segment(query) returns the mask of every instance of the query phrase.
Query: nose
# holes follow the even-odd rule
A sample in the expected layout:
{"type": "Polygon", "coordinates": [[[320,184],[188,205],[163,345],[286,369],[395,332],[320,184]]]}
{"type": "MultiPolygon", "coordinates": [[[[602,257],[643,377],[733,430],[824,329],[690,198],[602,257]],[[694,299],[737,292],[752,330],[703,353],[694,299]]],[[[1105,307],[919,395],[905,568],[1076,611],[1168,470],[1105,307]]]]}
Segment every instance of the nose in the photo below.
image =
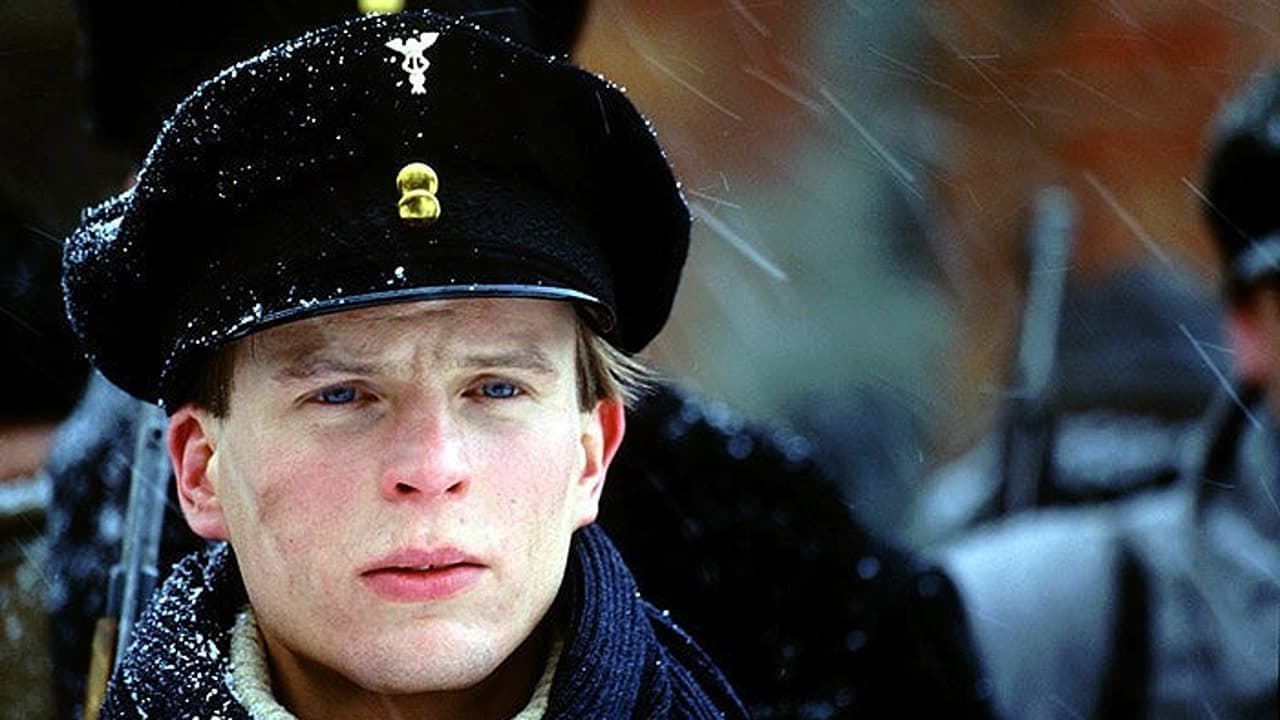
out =
{"type": "Polygon", "coordinates": [[[462,497],[469,487],[470,469],[464,441],[457,423],[444,408],[432,407],[406,408],[394,425],[393,436],[380,482],[379,490],[384,498],[395,501],[440,497],[462,497]]]}

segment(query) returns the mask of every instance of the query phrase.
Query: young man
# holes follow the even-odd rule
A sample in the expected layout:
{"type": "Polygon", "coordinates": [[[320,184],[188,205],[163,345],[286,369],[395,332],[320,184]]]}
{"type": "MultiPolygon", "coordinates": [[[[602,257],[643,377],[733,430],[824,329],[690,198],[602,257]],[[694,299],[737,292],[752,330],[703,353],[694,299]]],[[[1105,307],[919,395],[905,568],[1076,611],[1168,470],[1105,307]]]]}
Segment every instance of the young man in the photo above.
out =
{"type": "Polygon", "coordinates": [[[163,130],[132,190],[88,213],[66,248],[64,283],[70,316],[96,366],[114,383],[138,397],[163,402],[171,414],[169,440],[183,511],[193,531],[220,543],[182,562],[157,594],[107,692],[104,717],[740,717],[746,714],[720,675],[692,641],[638,596],[631,576],[594,521],[606,470],[623,434],[623,402],[638,370],[628,358],[657,334],[669,311],[688,242],[688,214],[649,127],[615,87],[454,19],[425,12],[359,19],[310,34],[225,71],[185,100],[163,130]]]}

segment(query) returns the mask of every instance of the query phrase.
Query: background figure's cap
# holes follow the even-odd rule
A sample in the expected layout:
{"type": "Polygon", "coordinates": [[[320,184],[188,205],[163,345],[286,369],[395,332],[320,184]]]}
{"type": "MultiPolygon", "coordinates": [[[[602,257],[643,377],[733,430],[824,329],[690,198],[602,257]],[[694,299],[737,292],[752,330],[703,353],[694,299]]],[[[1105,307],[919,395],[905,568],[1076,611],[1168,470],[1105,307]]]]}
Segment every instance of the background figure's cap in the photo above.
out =
{"type": "Polygon", "coordinates": [[[1205,213],[1222,256],[1229,290],[1239,291],[1266,277],[1280,275],[1280,65],[1259,74],[1222,109],[1213,131],[1205,191],[1205,213]]]}
{"type": "Polygon", "coordinates": [[[569,55],[586,16],[588,0],[402,0],[398,2],[358,0],[222,0],[199,15],[199,27],[193,25],[189,13],[177,12],[171,0],[75,0],[75,9],[80,21],[82,62],[89,90],[90,112],[95,132],[101,140],[139,159],[151,145],[163,121],[199,81],[211,77],[232,61],[245,58],[310,30],[336,24],[370,8],[403,6],[407,10],[425,9],[465,18],[499,35],[510,37],[550,55],[569,55]]]}
{"type": "Polygon", "coordinates": [[[108,378],[133,395],[173,406],[190,398],[194,369],[218,346],[275,324],[368,305],[450,297],[515,296],[573,300],[603,337],[624,352],[637,352],[655,336],[668,317],[688,246],[689,216],[670,168],[647,123],[619,90],[602,79],[457,19],[426,12],[366,17],[314,32],[225,70],[186,99],[162,130],[131,191],[88,211],[64,248],[64,288],[70,319],[92,361],[108,378]]]}
{"type": "MultiPolygon", "coordinates": [[[[79,398],[88,370],[65,318],[57,281],[60,270],[60,243],[36,228],[29,220],[29,213],[10,197],[0,193],[0,349],[0,374],[9,383],[4,402],[0,402],[0,426],[58,420],[69,412],[79,398]]],[[[0,455],[5,452],[4,442],[0,439],[0,455]]]]}

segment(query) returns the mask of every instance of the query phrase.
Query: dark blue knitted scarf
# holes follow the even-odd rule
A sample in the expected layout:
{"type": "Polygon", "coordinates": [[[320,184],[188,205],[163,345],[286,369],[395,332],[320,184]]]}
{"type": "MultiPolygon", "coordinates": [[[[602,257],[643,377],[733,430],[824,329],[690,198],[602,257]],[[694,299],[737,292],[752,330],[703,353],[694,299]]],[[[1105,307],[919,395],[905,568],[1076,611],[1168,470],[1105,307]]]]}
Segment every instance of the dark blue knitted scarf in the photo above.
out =
{"type": "MultiPolygon", "coordinates": [[[[552,686],[546,719],[746,718],[746,712],[724,679],[699,647],[663,614],[641,599],[633,578],[604,532],[592,525],[575,534],[561,599],[568,604],[569,628],[552,686]]],[[[230,632],[237,612],[247,601],[234,558],[226,544],[216,544],[181,561],[148,606],[130,649],[111,681],[100,718],[222,718],[226,720],[249,720],[245,709],[235,700],[228,685],[230,632]]]]}

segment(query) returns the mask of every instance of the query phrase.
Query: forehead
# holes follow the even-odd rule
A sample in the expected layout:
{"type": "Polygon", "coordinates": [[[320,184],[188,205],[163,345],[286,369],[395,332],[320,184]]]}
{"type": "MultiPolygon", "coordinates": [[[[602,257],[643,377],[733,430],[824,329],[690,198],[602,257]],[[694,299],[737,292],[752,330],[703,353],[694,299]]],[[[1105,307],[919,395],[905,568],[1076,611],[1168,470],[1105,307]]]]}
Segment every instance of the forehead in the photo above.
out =
{"type": "Polygon", "coordinates": [[[467,298],[384,305],[317,316],[266,330],[249,337],[244,345],[255,360],[265,362],[290,362],[315,354],[366,356],[394,353],[397,348],[423,348],[441,354],[488,347],[503,348],[532,347],[550,351],[563,344],[573,348],[578,322],[572,307],[566,302],[520,298],[467,298]]]}

